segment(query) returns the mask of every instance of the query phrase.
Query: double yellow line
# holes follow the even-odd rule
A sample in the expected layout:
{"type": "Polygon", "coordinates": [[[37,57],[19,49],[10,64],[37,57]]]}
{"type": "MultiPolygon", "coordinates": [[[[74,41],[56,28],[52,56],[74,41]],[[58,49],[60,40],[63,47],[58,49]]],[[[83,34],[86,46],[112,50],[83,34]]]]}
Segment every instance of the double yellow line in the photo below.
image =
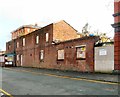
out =
{"type": "Polygon", "coordinates": [[[116,85],[120,85],[120,83],[118,82],[109,82],[105,81],[95,80],[83,78],[76,78],[68,76],[61,76],[53,74],[45,73],[39,73],[27,70],[17,70],[9,68],[4,68],[6,69],[18,72],[25,72],[37,75],[43,75],[55,77],[60,78],[68,79],[75,80],[79,80],[91,82],[95,83],[108,84],[116,85]]]}
{"type": "Polygon", "coordinates": [[[14,97],[13,96],[2,89],[0,87],[0,91],[6,95],[10,97],[14,97]]]}
{"type": "MultiPolygon", "coordinates": [[[[5,69],[18,72],[25,72],[37,75],[41,75],[50,76],[54,77],[67,79],[76,80],[81,80],[95,83],[109,84],[118,85],[120,85],[120,83],[112,82],[106,82],[97,80],[93,80],[82,78],[77,78],[66,76],[61,76],[53,74],[45,73],[39,73],[26,70],[17,70],[9,68],[5,68],[5,69]]],[[[6,95],[10,97],[14,97],[13,96],[2,89],[0,87],[0,91],[6,95]]]]}

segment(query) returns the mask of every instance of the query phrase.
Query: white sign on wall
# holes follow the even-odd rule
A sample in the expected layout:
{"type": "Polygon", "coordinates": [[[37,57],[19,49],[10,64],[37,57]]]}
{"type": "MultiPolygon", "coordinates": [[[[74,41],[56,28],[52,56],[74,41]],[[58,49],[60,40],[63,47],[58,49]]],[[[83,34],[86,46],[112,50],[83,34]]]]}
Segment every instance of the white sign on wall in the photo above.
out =
{"type": "Polygon", "coordinates": [[[58,50],[58,61],[60,59],[64,59],[64,50],[58,50]]]}
{"type": "Polygon", "coordinates": [[[99,51],[99,55],[102,56],[103,55],[107,55],[107,50],[105,49],[100,49],[99,51]]]}

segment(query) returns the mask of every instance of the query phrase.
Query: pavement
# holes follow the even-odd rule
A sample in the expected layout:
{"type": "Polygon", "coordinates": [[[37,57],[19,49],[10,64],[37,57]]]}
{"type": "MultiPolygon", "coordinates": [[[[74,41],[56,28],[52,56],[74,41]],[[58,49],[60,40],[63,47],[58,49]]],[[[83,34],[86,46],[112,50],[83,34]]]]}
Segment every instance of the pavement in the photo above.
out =
{"type": "Polygon", "coordinates": [[[85,73],[73,71],[62,71],[58,70],[46,69],[35,68],[21,67],[9,67],[10,69],[21,70],[29,71],[34,72],[40,73],[51,74],[59,76],[66,76],[64,77],[68,76],[67,77],[79,78],[91,80],[94,80],[107,82],[120,83],[119,77],[120,76],[116,74],[102,73],[85,73]]]}

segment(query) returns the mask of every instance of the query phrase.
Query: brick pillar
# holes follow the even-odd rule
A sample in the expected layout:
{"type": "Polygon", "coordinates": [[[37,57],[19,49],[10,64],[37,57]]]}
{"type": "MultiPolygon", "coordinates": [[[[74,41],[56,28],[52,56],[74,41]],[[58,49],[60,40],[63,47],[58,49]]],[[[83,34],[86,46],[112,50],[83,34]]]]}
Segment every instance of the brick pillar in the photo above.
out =
{"type": "Polygon", "coordinates": [[[113,31],[115,32],[114,37],[114,67],[115,71],[119,71],[120,69],[120,0],[114,0],[114,15],[113,13],[114,19],[114,24],[111,25],[113,26],[115,30],[113,31]]]}

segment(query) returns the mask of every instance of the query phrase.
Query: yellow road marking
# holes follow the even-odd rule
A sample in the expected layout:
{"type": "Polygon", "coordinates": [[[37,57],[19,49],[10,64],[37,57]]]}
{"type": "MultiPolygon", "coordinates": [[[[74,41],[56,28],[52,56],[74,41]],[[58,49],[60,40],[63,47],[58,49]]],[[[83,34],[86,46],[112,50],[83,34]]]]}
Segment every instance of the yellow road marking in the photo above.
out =
{"type": "Polygon", "coordinates": [[[74,80],[81,80],[91,82],[98,83],[107,84],[120,85],[120,83],[114,82],[108,82],[96,80],[89,79],[83,78],[75,78],[67,76],[61,76],[53,74],[45,73],[39,73],[27,70],[17,70],[9,68],[4,68],[6,69],[19,72],[21,71],[22,72],[26,72],[31,73],[37,75],[42,75],[51,76],[59,78],[69,79],[74,80]]]}
{"type": "Polygon", "coordinates": [[[13,96],[2,89],[0,87],[0,91],[6,95],[10,97],[14,97],[13,96]]]}

